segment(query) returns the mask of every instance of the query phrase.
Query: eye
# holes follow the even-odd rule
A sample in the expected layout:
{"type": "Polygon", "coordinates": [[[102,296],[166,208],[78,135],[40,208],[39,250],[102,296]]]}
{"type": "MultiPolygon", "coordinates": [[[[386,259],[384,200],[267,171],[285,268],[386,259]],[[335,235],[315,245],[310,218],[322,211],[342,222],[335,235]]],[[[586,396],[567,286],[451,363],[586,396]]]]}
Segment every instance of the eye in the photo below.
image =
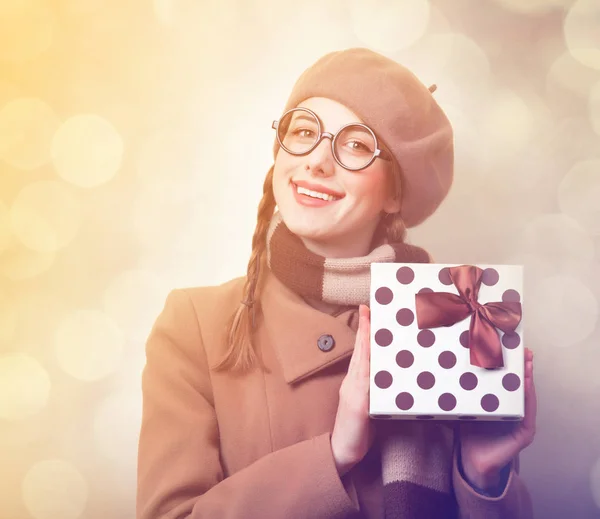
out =
{"type": "Polygon", "coordinates": [[[362,142],[358,140],[354,139],[355,140],[350,140],[347,142],[347,146],[351,148],[352,151],[363,152],[372,152],[372,151],[367,145],[362,142]]]}
{"type": "Polygon", "coordinates": [[[305,128],[297,128],[292,131],[292,134],[303,138],[309,138],[314,136],[315,132],[312,130],[305,128]]]}

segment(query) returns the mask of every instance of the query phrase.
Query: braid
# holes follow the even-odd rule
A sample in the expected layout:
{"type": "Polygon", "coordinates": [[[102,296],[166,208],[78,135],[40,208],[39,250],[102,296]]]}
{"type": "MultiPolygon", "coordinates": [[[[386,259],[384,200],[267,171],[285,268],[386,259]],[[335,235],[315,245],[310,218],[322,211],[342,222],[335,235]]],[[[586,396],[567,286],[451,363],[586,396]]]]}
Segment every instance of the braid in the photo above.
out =
{"type": "Polygon", "coordinates": [[[235,371],[246,371],[255,365],[257,361],[257,354],[253,347],[252,336],[254,326],[256,306],[256,288],[258,283],[260,266],[266,250],[266,237],[276,204],[272,187],[273,171],[273,165],[268,172],[263,185],[263,196],[259,204],[257,222],[252,241],[252,250],[247,269],[247,274],[243,292],[243,298],[230,323],[229,328],[228,347],[224,356],[213,368],[218,371],[228,369],[235,371]]]}

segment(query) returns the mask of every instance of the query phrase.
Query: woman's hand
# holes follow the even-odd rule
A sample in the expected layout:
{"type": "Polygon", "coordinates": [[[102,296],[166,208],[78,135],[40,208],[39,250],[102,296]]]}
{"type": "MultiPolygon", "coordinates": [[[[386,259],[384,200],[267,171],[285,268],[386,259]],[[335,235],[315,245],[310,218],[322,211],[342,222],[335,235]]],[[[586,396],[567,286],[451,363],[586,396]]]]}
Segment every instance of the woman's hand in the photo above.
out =
{"type": "Polygon", "coordinates": [[[471,484],[483,489],[495,488],[500,482],[500,471],[522,450],[531,444],[534,438],[536,426],[537,403],[533,375],[533,351],[525,348],[525,378],[524,382],[525,402],[525,415],[523,421],[516,423],[483,422],[461,423],[460,434],[462,464],[464,473],[471,484]]]}
{"type": "Polygon", "coordinates": [[[359,322],[354,349],[346,376],[342,382],[339,392],[339,402],[334,427],[331,438],[332,451],[340,477],[347,472],[365,456],[373,443],[374,437],[374,425],[368,414],[369,402],[370,344],[370,312],[368,307],[360,304],[359,311],[359,322]]]}

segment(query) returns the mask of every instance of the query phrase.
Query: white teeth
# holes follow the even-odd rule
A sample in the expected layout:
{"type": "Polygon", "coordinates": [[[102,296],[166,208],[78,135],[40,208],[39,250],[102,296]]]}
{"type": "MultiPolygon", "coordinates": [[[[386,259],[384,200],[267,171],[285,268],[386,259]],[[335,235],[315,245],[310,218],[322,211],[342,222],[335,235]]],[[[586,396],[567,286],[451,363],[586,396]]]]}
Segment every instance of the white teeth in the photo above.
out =
{"type": "Polygon", "coordinates": [[[314,198],[318,198],[327,201],[333,201],[338,200],[338,198],[327,194],[314,191],[298,186],[296,186],[298,193],[313,197],[314,198]]]}

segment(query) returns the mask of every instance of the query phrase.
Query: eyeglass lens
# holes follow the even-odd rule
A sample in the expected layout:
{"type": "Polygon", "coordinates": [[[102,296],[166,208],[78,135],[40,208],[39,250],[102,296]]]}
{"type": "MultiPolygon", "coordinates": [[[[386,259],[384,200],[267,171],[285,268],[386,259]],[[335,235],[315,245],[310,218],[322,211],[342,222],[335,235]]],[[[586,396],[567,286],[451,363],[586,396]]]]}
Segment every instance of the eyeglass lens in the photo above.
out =
{"type": "MultiPolygon", "coordinates": [[[[319,127],[317,119],[311,114],[303,110],[292,110],[280,120],[277,131],[279,139],[285,150],[293,154],[304,154],[312,150],[319,138],[319,127]]],[[[334,146],[334,153],[338,161],[345,167],[352,169],[356,169],[366,166],[373,158],[376,148],[376,144],[372,134],[365,128],[359,125],[349,125],[336,135],[334,146]]]]}

